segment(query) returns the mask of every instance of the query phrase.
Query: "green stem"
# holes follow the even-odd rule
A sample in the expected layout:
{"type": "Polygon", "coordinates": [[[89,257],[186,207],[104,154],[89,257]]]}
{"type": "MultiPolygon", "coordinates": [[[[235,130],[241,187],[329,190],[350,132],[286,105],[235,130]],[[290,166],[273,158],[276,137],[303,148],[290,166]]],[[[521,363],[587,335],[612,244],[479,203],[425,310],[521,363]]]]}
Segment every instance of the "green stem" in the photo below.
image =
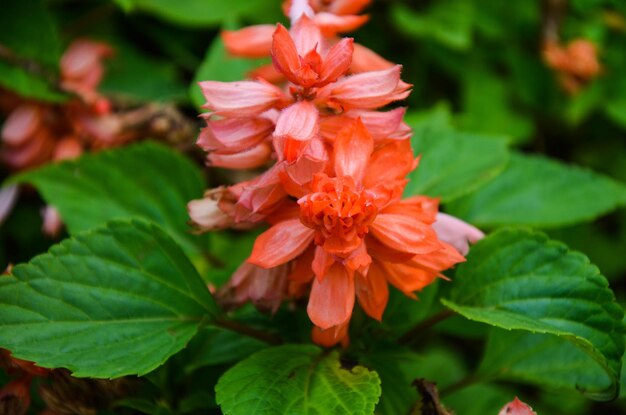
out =
{"type": "Polygon", "coordinates": [[[218,327],[238,333],[261,341],[271,345],[278,345],[283,344],[283,340],[279,337],[269,333],[254,328],[233,320],[219,318],[213,323],[218,327]]]}
{"type": "Polygon", "coordinates": [[[460,380],[459,381],[448,386],[440,389],[439,393],[441,397],[448,395],[465,388],[474,384],[483,382],[485,379],[481,377],[476,374],[472,374],[460,380]]]}
{"type": "Polygon", "coordinates": [[[448,309],[445,309],[438,313],[421,322],[414,327],[402,336],[398,341],[402,344],[410,344],[419,339],[423,333],[431,328],[435,325],[444,320],[457,314],[453,311],[448,309]]]}

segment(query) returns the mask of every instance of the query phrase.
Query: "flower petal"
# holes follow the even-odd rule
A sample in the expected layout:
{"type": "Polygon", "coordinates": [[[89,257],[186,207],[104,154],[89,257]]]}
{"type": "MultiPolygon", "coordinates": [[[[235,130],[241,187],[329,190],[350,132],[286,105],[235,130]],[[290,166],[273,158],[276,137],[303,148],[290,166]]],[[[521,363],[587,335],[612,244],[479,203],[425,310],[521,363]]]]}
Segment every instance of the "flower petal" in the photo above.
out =
{"type": "Polygon", "coordinates": [[[408,94],[409,84],[401,83],[400,78],[401,65],[397,65],[386,70],[366,72],[339,79],[336,83],[328,85],[318,91],[319,100],[328,100],[336,102],[345,109],[355,108],[370,109],[374,109],[385,105],[393,101],[403,98],[404,94],[408,94]]]}
{"type": "Polygon", "coordinates": [[[210,152],[207,158],[208,164],[212,166],[233,169],[250,169],[262,166],[270,160],[272,152],[272,146],[266,142],[262,142],[257,145],[243,151],[236,153],[223,153],[219,151],[210,152]]]}
{"type": "Polygon", "coordinates": [[[466,255],[469,251],[469,243],[475,243],[485,237],[484,233],[477,228],[453,216],[442,213],[437,213],[436,222],[432,225],[439,239],[455,247],[458,252],[462,255],[466,255]]]}
{"type": "Polygon", "coordinates": [[[399,251],[408,252],[415,254],[426,254],[434,251],[440,249],[441,245],[437,238],[436,234],[431,227],[408,215],[379,213],[374,221],[370,226],[370,234],[386,245],[399,251]]]}
{"type": "Polygon", "coordinates": [[[275,30],[275,26],[267,24],[250,26],[236,31],[222,31],[221,36],[228,53],[234,56],[249,58],[260,58],[269,56],[272,43],[272,36],[275,30]]]}
{"type": "Polygon", "coordinates": [[[314,324],[322,329],[326,329],[343,324],[349,321],[354,304],[355,294],[354,277],[348,274],[347,270],[341,264],[335,263],[329,270],[327,274],[321,281],[314,279],[309,299],[307,310],[309,317],[314,324]]]}
{"type": "Polygon", "coordinates": [[[353,38],[344,38],[341,41],[334,45],[325,57],[321,67],[320,79],[316,84],[317,87],[321,87],[331,82],[335,82],[340,77],[348,72],[352,60],[353,46],[353,38]]]}
{"type": "Polygon", "coordinates": [[[349,338],[348,334],[349,322],[323,330],[319,327],[313,325],[312,334],[312,340],[317,344],[326,347],[331,347],[339,343],[345,348],[349,346],[349,338]]]}
{"type": "Polygon", "coordinates": [[[359,118],[358,119],[340,131],[335,141],[334,152],[334,167],[336,175],[341,178],[347,176],[352,177],[356,183],[360,183],[365,175],[373,148],[373,139],[359,118]]]}
{"type": "Polygon", "coordinates": [[[355,42],[351,68],[350,67],[351,72],[355,74],[372,71],[378,71],[388,69],[394,66],[395,64],[385,59],[370,49],[355,42]]]}
{"type": "Polygon", "coordinates": [[[266,268],[271,268],[287,262],[295,258],[304,252],[313,240],[314,231],[304,226],[299,219],[291,219],[274,225],[269,229],[257,237],[251,254],[247,262],[266,268]]]}
{"type": "Polygon", "coordinates": [[[274,125],[270,120],[262,118],[228,118],[217,120],[212,120],[208,122],[208,126],[202,130],[196,144],[206,151],[225,150],[232,152],[242,151],[257,144],[273,130],[274,125]]]}
{"type": "Polygon", "coordinates": [[[295,75],[301,66],[300,58],[295,44],[288,30],[283,25],[278,24],[272,38],[271,54],[273,63],[276,70],[284,75],[291,83],[298,83],[298,77],[295,75]]]}
{"type": "Polygon", "coordinates": [[[369,16],[365,15],[357,16],[359,15],[341,15],[325,12],[320,12],[314,16],[313,20],[320,29],[324,37],[331,38],[335,36],[339,33],[351,32],[359,28],[369,20],[369,16]]]}
{"type": "Polygon", "coordinates": [[[318,134],[319,130],[319,113],[316,107],[308,101],[301,101],[288,107],[281,112],[276,124],[274,135],[276,137],[287,138],[300,141],[306,141],[310,140],[318,134]]]}
{"type": "Polygon", "coordinates": [[[365,312],[371,317],[381,322],[383,313],[388,301],[389,292],[387,282],[384,271],[380,267],[377,262],[373,262],[370,266],[366,276],[358,272],[355,277],[356,291],[357,298],[359,303],[365,312]]]}
{"type": "Polygon", "coordinates": [[[207,103],[202,107],[210,109],[220,115],[228,117],[239,117],[251,115],[256,115],[276,105],[285,98],[283,92],[277,87],[264,81],[244,81],[230,82],[204,81],[199,83],[207,103]]]}
{"type": "Polygon", "coordinates": [[[402,179],[415,167],[415,161],[411,147],[410,140],[402,140],[392,142],[376,149],[371,156],[367,170],[364,178],[363,183],[366,188],[374,187],[377,183],[384,183],[402,179]]]}

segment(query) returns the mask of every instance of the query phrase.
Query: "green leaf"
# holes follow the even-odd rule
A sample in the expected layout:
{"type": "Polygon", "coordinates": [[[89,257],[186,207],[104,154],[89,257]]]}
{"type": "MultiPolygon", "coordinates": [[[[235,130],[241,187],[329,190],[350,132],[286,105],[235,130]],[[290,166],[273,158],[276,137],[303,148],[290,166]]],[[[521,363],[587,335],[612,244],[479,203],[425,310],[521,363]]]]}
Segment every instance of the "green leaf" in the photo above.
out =
{"type": "Polygon", "coordinates": [[[24,97],[33,98],[55,102],[62,101],[67,97],[52,88],[48,76],[53,77],[58,70],[61,53],[61,46],[55,25],[50,13],[45,8],[42,0],[9,1],[3,4],[0,16],[0,45],[8,49],[16,62],[0,59],[0,85],[24,97]],[[31,68],[36,67],[36,71],[25,71],[24,66],[31,68]]]}
{"type": "Polygon", "coordinates": [[[161,101],[182,100],[186,98],[186,84],[182,82],[174,64],[162,60],[158,60],[147,55],[134,47],[128,42],[112,40],[115,51],[115,57],[107,61],[107,67],[106,74],[100,86],[100,90],[110,95],[115,95],[121,98],[142,101],[161,101]]]}
{"type": "Polygon", "coordinates": [[[61,54],[61,45],[52,16],[47,10],[42,0],[24,0],[3,2],[0,18],[0,44],[9,49],[19,58],[33,59],[37,62],[54,68],[58,67],[61,54]]]}
{"type": "Polygon", "coordinates": [[[189,93],[192,101],[197,107],[201,107],[205,101],[197,82],[210,80],[226,82],[237,81],[244,79],[249,71],[257,67],[267,60],[238,58],[227,55],[221,36],[216,36],[207,51],[204,59],[194,76],[194,80],[190,86],[189,93]]]}
{"type": "Polygon", "coordinates": [[[607,390],[611,388],[612,380],[604,370],[586,353],[573,343],[557,336],[545,334],[530,333],[523,331],[506,331],[493,328],[490,334],[484,356],[478,372],[478,376],[484,376],[488,378],[518,380],[556,389],[567,388],[575,389],[582,392],[589,390],[607,390]]]}
{"type": "Polygon", "coordinates": [[[57,208],[71,234],[92,228],[113,219],[141,218],[160,224],[190,254],[197,256],[201,252],[197,242],[203,240],[189,232],[186,205],[188,201],[202,196],[204,185],[198,168],[181,155],[162,145],[147,141],[120,149],[84,155],[78,159],[57,164],[50,164],[39,169],[21,174],[13,178],[12,182],[29,183],[36,187],[46,201],[57,208]]]}
{"type": "Polygon", "coordinates": [[[0,85],[5,88],[12,91],[25,98],[32,98],[44,101],[55,102],[62,102],[67,99],[67,95],[53,89],[49,82],[42,78],[27,72],[23,68],[12,65],[4,61],[0,60],[0,85]]]}
{"type": "Polygon", "coordinates": [[[380,401],[376,409],[377,414],[386,415],[407,414],[419,399],[420,395],[412,384],[415,379],[423,378],[436,383],[438,387],[445,387],[463,378],[466,372],[462,362],[461,356],[443,348],[440,348],[418,353],[408,348],[391,343],[380,343],[361,358],[363,364],[375,370],[381,379],[382,393],[380,401]]]}
{"type": "Polygon", "coordinates": [[[594,399],[609,400],[615,397],[619,389],[619,377],[624,346],[622,319],[624,312],[616,302],[606,280],[583,254],[570,252],[564,244],[551,241],[541,233],[525,230],[505,229],[492,234],[473,247],[465,263],[458,267],[449,299],[442,299],[443,304],[467,318],[509,330],[523,330],[535,333],[552,334],[571,341],[595,360],[611,380],[609,386],[589,388],[584,392],[594,399]]]}
{"type": "Polygon", "coordinates": [[[185,372],[190,373],[202,367],[218,365],[232,362],[243,359],[251,354],[267,347],[267,344],[253,338],[234,332],[215,327],[207,327],[199,333],[188,347],[187,353],[193,357],[184,368],[185,372]]]}
{"type": "MultiPolygon", "coordinates": [[[[220,0],[180,0],[173,2],[170,0],[115,0],[126,10],[138,10],[152,14],[170,22],[180,25],[192,27],[197,27],[218,26],[223,20],[237,16],[254,14],[255,11],[272,6],[267,0],[238,0],[227,2],[220,0]]],[[[280,7],[279,1],[273,1],[275,7],[280,7]]]]}
{"type": "Polygon", "coordinates": [[[240,362],[225,373],[220,379],[216,387],[216,399],[225,415],[233,415],[324,414],[372,414],[381,392],[379,379],[376,373],[359,366],[348,369],[342,368],[337,350],[327,353],[312,345],[285,345],[261,351],[240,362]]]}
{"type": "Polygon", "coordinates": [[[420,166],[408,175],[410,180],[405,189],[405,195],[424,194],[441,198],[443,202],[448,202],[469,193],[483,185],[496,176],[505,168],[509,155],[506,145],[503,141],[483,136],[461,133],[448,128],[427,128],[416,128],[412,141],[413,148],[416,154],[421,154],[420,166]]]}
{"type": "Polygon", "coordinates": [[[11,350],[16,357],[33,361],[43,367],[66,367],[77,376],[110,378],[134,374],[142,375],[151,371],[185,346],[201,324],[216,315],[217,309],[206,287],[192,265],[174,241],[155,225],[133,221],[129,222],[111,222],[105,227],[83,233],[52,247],[48,253],[37,256],[30,263],[16,266],[12,275],[0,278],[0,347],[11,350]]]}
{"type": "Polygon", "coordinates": [[[511,107],[509,93],[509,85],[496,74],[478,67],[467,70],[464,81],[463,102],[463,112],[459,118],[460,127],[464,130],[479,133],[499,134],[509,137],[509,141],[516,143],[522,142],[531,137],[533,132],[533,124],[529,119],[511,107]]]}
{"type": "Polygon", "coordinates": [[[626,204],[626,187],[608,178],[594,172],[537,156],[512,154],[510,162],[503,173],[471,195],[447,205],[450,213],[479,226],[520,225],[529,225],[541,227],[553,227],[567,225],[590,220],[626,204]]]}
{"type": "Polygon", "coordinates": [[[396,289],[391,289],[389,295],[389,300],[384,312],[382,323],[383,327],[391,331],[393,336],[398,337],[405,333],[427,317],[432,314],[433,306],[442,307],[436,300],[438,295],[438,290],[439,284],[436,282],[424,288],[419,294],[417,301],[409,298],[396,289]]]}
{"type": "Polygon", "coordinates": [[[466,50],[470,48],[472,43],[472,30],[474,10],[473,3],[467,0],[440,0],[432,4],[426,12],[417,13],[407,7],[399,4],[394,4],[391,15],[395,26],[405,34],[418,39],[431,39],[447,47],[457,50],[466,50]]]}

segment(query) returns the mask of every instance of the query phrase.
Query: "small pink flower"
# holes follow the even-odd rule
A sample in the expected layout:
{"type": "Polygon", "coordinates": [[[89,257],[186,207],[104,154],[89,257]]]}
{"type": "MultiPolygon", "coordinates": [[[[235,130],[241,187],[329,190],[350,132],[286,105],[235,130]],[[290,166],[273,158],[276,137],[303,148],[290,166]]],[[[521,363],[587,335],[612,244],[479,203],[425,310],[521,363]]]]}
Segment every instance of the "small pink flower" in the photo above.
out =
{"type": "Polygon", "coordinates": [[[433,226],[439,238],[440,239],[455,247],[464,257],[469,251],[469,243],[473,244],[485,237],[484,233],[475,227],[459,219],[444,213],[437,213],[437,219],[433,226]]]}
{"type": "Polygon", "coordinates": [[[500,411],[497,415],[537,415],[532,409],[531,407],[521,401],[516,397],[513,401],[505,405],[500,411]]]}

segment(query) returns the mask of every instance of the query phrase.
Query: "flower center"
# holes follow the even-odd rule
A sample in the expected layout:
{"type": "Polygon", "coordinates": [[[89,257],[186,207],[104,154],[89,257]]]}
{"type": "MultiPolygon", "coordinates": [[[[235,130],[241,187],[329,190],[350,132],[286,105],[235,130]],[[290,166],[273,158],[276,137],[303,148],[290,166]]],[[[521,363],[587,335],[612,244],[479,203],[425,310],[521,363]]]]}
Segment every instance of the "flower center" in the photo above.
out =
{"type": "Polygon", "coordinates": [[[315,230],[315,243],[334,255],[345,257],[358,248],[370,225],[376,217],[377,209],[373,202],[373,198],[366,190],[357,190],[350,179],[329,178],[325,176],[315,179],[313,186],[315,192],[307,195],[299,200],[301,221],[306,226],[315,230]]]}

